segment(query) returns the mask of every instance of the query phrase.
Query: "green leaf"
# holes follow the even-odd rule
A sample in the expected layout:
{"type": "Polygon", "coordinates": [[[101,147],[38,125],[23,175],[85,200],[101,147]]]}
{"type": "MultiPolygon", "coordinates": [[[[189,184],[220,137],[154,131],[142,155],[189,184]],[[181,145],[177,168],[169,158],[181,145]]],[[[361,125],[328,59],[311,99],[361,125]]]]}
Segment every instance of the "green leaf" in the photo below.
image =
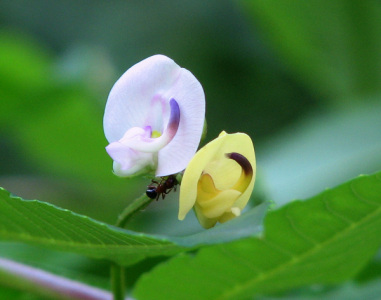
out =
{"type": "Polygon", "coordinates": [[[296,201],[268,214],[265,220],[265,232],[263,238],[250,238],[222,245],[213,246],[202,249],[194,256],[182,254],[169,261],[158,266],[150,273],[141,277],[137,284],[134,295],[139,299],[250,299],[255,295],[278,292],[305,285],[318,283],[325,284],[333,284],[352,277],[371,257],[381,244],[381,173],[369,176],[362,176],[335,188],[324,192],[306,201],[296,201]]]}
{"type": "Polygon", "coordinates": [[[294,291],[289,295],[280,297],[266,297],[268,296],[261,297],[257,300],[293,300],[297,299],[310,300],[318,300],[322,299],[327,300],[373,300],[378,299],[381,294],[381,285],[379,280],[374,280],[363,284],[359,284],[355,282],[348,282],[333,289],[332,287],[328,288],[317,287],[313,287],[306,289],[294,291]]]}
{"type": "Polygon", "coordinates": [[[53,249],[64,251],[74,252],[95,258],[104,258],[124,264],[129,264],[129,260],[135,262],[146,256],[153,255],[157,255],[172,254],[180,251],[181,248],[166,240],[151,237],[151,236],[120,229],[93,220],[85,216],[79,215],[67,210],[58,208],[50,204],[34,200],[24,200],[20,198],[11,197],[9,193],[3,189],[0,189],[0,238],[5,240],[26,242],[31,244],[43,246],[53,249]]]}
{"type": "MultiPolygon", "coordinates": [[[[2,299],[6,299],[10,300],[14,299],[19,300],[17,299],[22,299],[23,293],[20,291],[19,291],[9,288],[1,286],[0,287],[0,298],[2,299]]],[[[34,299],[32,295],[27,295],[31,297],[27,299],[33,300],[34,299]]]]}
{"type": "Polygon", "coordinates": [[[11,196],[6,190],[0,188],[0,239],[11,241],[18,241],[45,247],[56,250],[78,253],[92,258],[107,259],[125,265],[133,264],[146,257],[157,256],[169,256],[182,251],[196,248],[206,244],[215,244],[255,235],[262,231],[261,223],[267,208],[267,204],[263,204],[251,210],[232,221],[207,231],[203,230],[198,233],[183,237],[174,237],[159,235],[151,235],[122,229],[96,221],[88,217],[74,213],[68,210],[59,208],[47,203],[35,200],[25,200],[11,196]]]}

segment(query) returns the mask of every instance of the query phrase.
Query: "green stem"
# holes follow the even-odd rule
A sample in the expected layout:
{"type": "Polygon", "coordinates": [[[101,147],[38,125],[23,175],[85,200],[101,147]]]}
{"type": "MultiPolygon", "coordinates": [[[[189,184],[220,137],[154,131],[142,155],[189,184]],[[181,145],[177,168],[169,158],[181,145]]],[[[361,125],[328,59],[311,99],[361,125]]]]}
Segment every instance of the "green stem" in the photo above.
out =
{"type": "MultiPolygon", "coordinates": [[[[150,198],[144,194],[142,196],[136,199],[124,209],[124,211],[120,214],[116,223],[116,227],[124,228],[125,226],[132,216],[147,206],[147,205],[154,200],[150,198]]],[[[111,281],[112,289],[114,300],[123,300],[125,295],[125,272],[124,267],[114,263],[111,266],[111,281]]]]}
{"type": "Polygon", "coordinates": [[[150,203],[155,199],[153,199],[149,198],[146,194],[143,194],[142,196],[136,199],[124,209],[124,210],[119,216],[116,225],[117,227],[124,228],[127,223],[133,215],[146,207],[150,203]]]}
{"type": "Polygon", "coordinates": [[[111,266],[111,279],[112,285],[113,299],[116,300],[123,300],[125,296],[125,276],[124,267],[121,266],[117,264],[113,263],[111,266]]]}

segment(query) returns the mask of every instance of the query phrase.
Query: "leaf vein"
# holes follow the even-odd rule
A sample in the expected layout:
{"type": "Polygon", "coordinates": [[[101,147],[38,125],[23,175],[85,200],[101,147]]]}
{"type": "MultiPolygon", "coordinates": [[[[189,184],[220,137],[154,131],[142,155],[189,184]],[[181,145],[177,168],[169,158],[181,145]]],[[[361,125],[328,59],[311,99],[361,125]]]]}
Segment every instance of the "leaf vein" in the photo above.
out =
{"type": "Polygon", "coordinates": [[[318,243],[319,242],[306,235],[297,227],[294,221],[290,215],[289,216],[289,211],[291,207],[288,207],[285,212],[286,219],[287,219],[294,232],[306,241],[312,245],[317,245],[318,243]]]}
{"type": "Polygon", "coordinates": [[[325,205],[326,210],[332,215],[337,217],[346,223],[350,225],[353,225],[355,222],[352,220],[343,215],[336,211],[332,208],[327,200],[327,196],[325,195],[322,200],[325,205]]]}
{"type": "MultiPolygon", "coordinates": [[[[310,256],[314,255],[317,251],[326,245],[330,244],[336,241],[347,234],[349,231],[354,229],[354,225],[349,225],[342,230],[336,233],[330,238],[329,238],[317,245],[307,250],[302,254],[298,256],[294,256],[292,259],[281,264],[271,270],[266,274],[266,273],[261,276],[256,276],[250,279],[243,283],[237,284],[233,290],[229,290],[222,293],[219,299],[228,299],[232,297],[237,293],[237,294],[246,289],[248,289],[253,285],[259,282],[270,278],[276,274],[281,272],[288,267],[292,265],[296,264],[310,256]]],[[[355,227],[357,227],[381,213],[381,207],[378,207],[376,210],[366,215],[357,222],[354,223],[355,227]]]]}

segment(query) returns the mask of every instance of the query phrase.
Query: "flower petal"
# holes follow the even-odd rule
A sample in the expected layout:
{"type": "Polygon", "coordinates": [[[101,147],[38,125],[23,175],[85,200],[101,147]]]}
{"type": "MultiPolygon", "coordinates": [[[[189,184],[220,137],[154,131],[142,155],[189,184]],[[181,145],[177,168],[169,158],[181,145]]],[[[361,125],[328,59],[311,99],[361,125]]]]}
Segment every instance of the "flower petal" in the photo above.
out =
{"type": "Polygon", "coordinates": [[[242,210],[237,207],[232,207],[230,212],[226,212],[221,216],[218,218],[218,222],[223,223],[224,223],[230,220],[235,218],[240,215],[241,211],[242,210]]]}
{"type": "MultiPolygon", "coordinates": [[[[179,126],[180,118],[180,112],[179,107],[175,99],[171,99],[170,103],[171,111],[169,120],[166,128],[161,136],[156,138],[151,138],[151,134],[148,136],[138,135],[133,138],[126,140],[125,144],[129,146],[133,150],[144,152],[151,153],[157,152],[167,145],[173,138],[176,134],[179,126]]],[[[148,125],[147,127],[151,129],[148,125]]]]}
{"type": "MultiPolygon", "coordinates": [[[[147,118],[147,114],[154,103],[161,105],[161,99],[159,95],[171,89],[173,85],[177,82],[182,69],[171,59],[163,55],[154,55],[134,65],[124,73],[114,85],[110,92],[105,109],[104,120],[104,129],[106,137],[109,142],[120,140],[128,129],[134,127],[152,126],[154,131],[157,129],[151,124],[145,124],[147,118]]],[[[151,121],[155,124],[155,119],[151,121]]]]}
{"type": "Polygon", "coordinates": [[[231,210],[232,206],[236,200],[241,194],[241,192],[234,190],[231,189],[223,191],[217,195],[213,198],[205,201],[200,201],[202,200],[196,202],[196,206],[199,206],[201,209],[203,214],[208,218],[217,218],[221,216],[225,212],[231,210]]]}
{"type": "Polygon", "coordinates": [[[201,85],[191,72],[185,69],[181,69],[178,77],[174,85],[162,96],[169,99],[172,98],[176,99],[180,109],[181,116],[179,126],[176,134],[171,142],[158,153],[158,167],[156,172],[156,176],[164,176],[177,173],[185,169],[197,150],[201,137],[203,129],[205,117],[205,96],[201,85]]]}
{"type": "MultiPolygon", "coordinates": [[[[250,197],[254,186],[256,165],[253,143],[248,135],[242,133],[228,134],[222,132],[219,137],[209,143],[197,152],[189,164],[183,176],[180,190],[179,213],[178,219],[182,221],[194,205],[200,224],[206,228],[215,221],[225,221],[234,217],[245,207],[250,197]],[[202,185],[204,190],[210,192],[211,196],[213,187],[219,191],[218,197],[223,197],[223,192],[232,191],[241,194],[233,199],[234,204],[229,202],[232,198],[226,200],[221,198],[223,203],[221,210],[223,214],[218,218],[213,214],[206,216],[201,215],[204,210],[197,204],[200,200],[197,193],[198,183],[203,175],[202,185]],[[233,153],[239,153],[242,157],[235,157],[232,159],[225,156],[233,153]],[[207,180],[206,174],[211,178],[207,180]],[[212,180],[213,186],[208,182],[212,180]],[[227,200],[230,205],[225,205],[227,200]],[[245,186],[242,190],[240,185],[245,186]],[[249,163],[251,167],[245,166],[249,163]],[[244,164],[240,159],[244,159],[244,164]]],[[[203,199],[208,199],[213,197],[204,197],[203,199]]]]}
{"type": "Polygon", "coordinates": [[[150,153],[144,153],[135,151],[130,148],[122,143],[118,141],[110,144],[106,147],[106,150],[110,156],[114,161],[113,165],[114,173],[121,177],[125,177],[130,176],[135,173],[143,169],[148,167],[152,167],[153,163],[153,155],[150,153]]]}
{"type": "Polygon", "coordinates": [[[240,178],[237,181],[232,189],[239,190],[237,191],[243,192],[247,189],[251,182],[254,174],[253,169],[250,163],[245,156],[242,155],[236,152],[232,152],[232,153],[225,154],[228,158],[232,159],[238,163],[241,166],[242,170],[240,178]]]}
{"type": "Polygon", "coordinates": [[[218,221],[218,218],[208,218],[202,214],[202,213],[198,206],[195,206],[194,209],[196,216],[200,224],[203,228],[208,229],[214,227],[218,221]]]}
{"type": "MultiPolygon", "coordinates": [[[[256,163],[253,143],[250,137],[243,133],[227,134],[223,132],[220,134],[219,138],[223,138],[223,143],[216,153],[216,157],[220,157],[228,153],[237,152],[245,157],[250,163],[253,170],[253,174],[250,182],[246,190],[236,202],[234,206],[238,207],[242,210],[246,205],[251,195],[254,185],[256,174],[256,163]]],[[[238,178],[240,178],[242,168],[240,167],[238,163],[231,159],[228,160],[235,165],[230,167],[227,164],[225,169],[209,168],[212,165],[207,165],[205,172],[211,175],[217,189],[224,190],[231,187],[236,184],[238,178]],[[234,180],[232,180],[232,175],[234,172],[234,180]],[[229,168],[229,170],[225,170],[229,168]]]]}
{"type": "Polygon", "coordinates": [[[201,138],[205,116],[205,96],[201,85],[191,72],[178,66],[174,61],[164,55],[155,55],[144,60],[127,70],[115,84],[110,93],[107,101],[104,118],[104,129],[106,137],[110,143],[120,140],[130,128],[149,126],[153,132],[162,133],[161,139],[141,141],[137,140],[130,147],[136,150],[150,152],[158,150],[156,176],[165,176],[182,171],[187,165],[196,151],[201,138]],[[171,120],[171,99],[175,99],[179,109],[181,117],[176,131],[171,120]],[[167,123],[171,125],[166,130],[167,123]],[[150,143],[144,145],[144,141],[150,143]]]}
{"type": "Polygon", "coordinates": [[[197,196],[198,182],[207,164],[212,160],[219,148],[223,142],[223,139],[217,138],[206,145],[197,152],[192,159],[188,165],[182,179],[181,184],[180,191],[179,212],[178,219],[183,220],[188,212],[190,211],[195,204],[197,196]]]}

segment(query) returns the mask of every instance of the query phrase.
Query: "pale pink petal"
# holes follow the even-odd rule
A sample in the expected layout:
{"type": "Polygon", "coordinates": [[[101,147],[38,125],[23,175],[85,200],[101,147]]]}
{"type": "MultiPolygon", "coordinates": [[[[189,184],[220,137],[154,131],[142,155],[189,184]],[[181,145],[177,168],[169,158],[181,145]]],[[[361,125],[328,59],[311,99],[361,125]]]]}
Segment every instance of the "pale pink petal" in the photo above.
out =
{"type": "Polygon", "coordinates": [[[154,152],[158,152],[169,143],[173,139],[177,132],[179,126],[180,118],[180,112],[179,107],[175,99],[171,99],[170,102],[171,111],[170,116],[167,127],[165,128],[163,133],[160,137],[156,138],[151,138],[150,135],[145,137],[142,135],[138,136],[138,135],[124,142],[126,146],[127,145],[132,149],[137,151],[153,153],[154,152]]]}
{"type": "MultiPolygon", "coordinates": [[[[159,96],[172,88],[179,76],[181,69],[174,61],[167,57],[162,55],[154,55],[138,63],[126,71],[114,85],[110,92],[105,109],[104,120],[104,129],[106,137],[109,142],[113,142],[122,138],[125,133],[129,128],[146,126],[152,124],[146,124],[148,114],[156,102],[161,107],[161,101],[169,101],[170,98],[163,98],[159,96]]],[[[155,115],[150,117],[154,123],[155,115]]],[[[155,111],[164,111],[161,109],[155,111]]]]}
{"type": "Polygon", "coordinates": [[[149,167],[153,167],[154,163],[153,154],[140,152],[134,150],[129,147],[127,142],[137,137],[150,135],[150,128],[142,128],[134,127],[129,130],[121,140],[114,142],[110,143],[106,148],[107,152],[114,161],[113,169],[115,174],[122,177],[130,176],[142,169],[149,167]]]}
{"type": "Polygon", "coordinates": [[[173,86],[163,96],[176,99],[180,109],[180,120],[179,127],[175,136],[167,146],[160,150],[158,157],[158,167],[156,173],[157,176],[164,176],[183,171],[197,150],[201,138],[205,117],[205,96],[202,86],[192,73],[185,69],[181,69],[180,74],[173,86]]]}

